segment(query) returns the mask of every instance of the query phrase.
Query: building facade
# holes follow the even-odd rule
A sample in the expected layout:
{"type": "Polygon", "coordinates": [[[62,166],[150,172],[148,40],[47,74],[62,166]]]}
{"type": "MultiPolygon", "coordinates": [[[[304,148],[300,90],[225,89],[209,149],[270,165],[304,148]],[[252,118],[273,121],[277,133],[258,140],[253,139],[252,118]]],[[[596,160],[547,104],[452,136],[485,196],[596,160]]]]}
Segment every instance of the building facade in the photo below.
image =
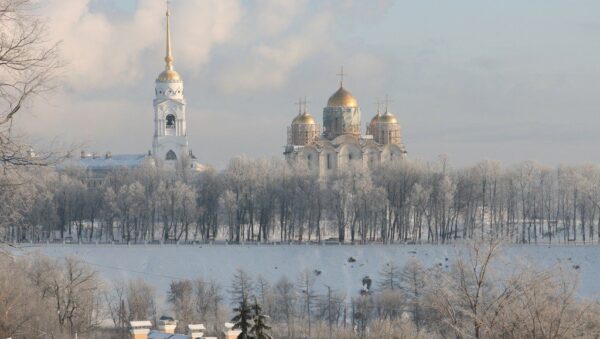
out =
{"type": "Polygon", "coordinates": [[[404,158],[407,153],[402,142],[400,125],[394,115],[388,110],[387,105],[384,114],[378,111],[366,127],[366,134],[361,134],[361,111],[357,100],[343,85],[343,80],[339,88],[329,99],[323,110],[323,129],[321,134],[321,129],[312,115],[308,112],[304,102],[304,107],[293,120],[291,125],[288,129],[288,139],[284,154],[289,163],[302,164],[310,171],[321,176],[327,176],[335,173],[340,169],[354,165],[364,166],[373,168],[383,163],[404,158]]]}
{"type": "Polygon", "coordinates": [[[186,103],[184,95],[184,85],[180,75],[173,69],[173,58],[171,48],[170,23],[169,20],[170,14],[167,10],[166,17],[167,21],[166,26],[166,42],[165,69],[158,76],[155,82],[155,97],[153,101],[154,111],[154,133],[152,147],[152,155],[156,158],[169,164],[181,159],[188,157],[192,160],[195,159],[189,150],[186,127],[186,103]]]}

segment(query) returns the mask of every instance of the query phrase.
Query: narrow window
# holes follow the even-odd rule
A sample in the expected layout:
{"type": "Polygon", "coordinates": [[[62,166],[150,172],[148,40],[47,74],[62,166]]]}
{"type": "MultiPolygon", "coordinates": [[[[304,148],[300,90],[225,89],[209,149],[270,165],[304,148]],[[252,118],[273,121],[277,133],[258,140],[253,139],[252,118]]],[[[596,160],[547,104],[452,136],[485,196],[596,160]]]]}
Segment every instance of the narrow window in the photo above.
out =
{"type": "Polygon", "coordinates": [[[327,154],[327,169],[331,169],[331,155],[329,154],[327,154]]]}

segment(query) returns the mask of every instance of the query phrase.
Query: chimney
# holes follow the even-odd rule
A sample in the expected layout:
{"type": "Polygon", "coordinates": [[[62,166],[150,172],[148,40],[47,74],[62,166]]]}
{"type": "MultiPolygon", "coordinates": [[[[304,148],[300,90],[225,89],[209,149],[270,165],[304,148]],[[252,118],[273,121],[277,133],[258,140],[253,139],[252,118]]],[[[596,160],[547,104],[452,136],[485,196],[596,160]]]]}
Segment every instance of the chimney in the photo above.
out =
{"type": "Polygon", "coordinates": [[[173,319],[172,317],[166,316],[161,316],[158,323],[158,330],[164,333],[173,334],[175,334],[175,330],[177,325],[177,320],[173,319]]]}
{"type": "Polygon", "coordinates": [[[130,327],[131,339],[148,339],[148,335],[153,324],[149,321],[131,321],[130,323],[130,327]]]}
{"type": "Polygon", "coordinates": [[[204,332],[206,328],[203,324],[189,324],[188,327],[188,332],[190,339],[199,339],[203,337],[204,332]]]}
{"type": "Polygon", "coordinates": [[[225,323],[224,326],[225,326],[225,330],[223,332],[223,338],[226,339],[237,339],[237,337],[241,334],[241,330],[234,330],[233,328],[234,324],[232,323],[225,323]]]}

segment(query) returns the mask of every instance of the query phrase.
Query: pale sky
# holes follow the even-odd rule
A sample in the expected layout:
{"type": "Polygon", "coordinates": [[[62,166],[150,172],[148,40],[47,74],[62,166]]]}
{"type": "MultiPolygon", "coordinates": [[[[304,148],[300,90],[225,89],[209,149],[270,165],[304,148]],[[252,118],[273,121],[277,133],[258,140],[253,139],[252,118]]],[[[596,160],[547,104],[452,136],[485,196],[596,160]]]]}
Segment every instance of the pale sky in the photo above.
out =
{"type": "MultiPolygon", "coordinates": [[[[363,127],[375,113],[377,98],[391,97],[390,107],[402,127],[404,141],[410,157],[433,161],[445,153],[455,166],[469,165],[488,158],[510,163],[533,159],[547,164],[600,162],[600,29],[600,0],[405,1],[379,0],[302,1],[259,0],[172,0],[172,25],[174,65],[185,81],[189,144],[201,162],[223,167],[232,156],[245,155],[250,157],[281,156],[286,139],[286,129],[297,112],[294,102],[306,95],[310,111],[321,123],[323,107],[340,82],[336,74],[342,64],[348,74],[344,84],[358,99],[362,112],[363,127]]],[[[48,18],[51,38],[62,41],[61,50],[66,66],[59,90],[27,107],[27,112],[18,118],[17,127],[41,145],[52,141],[64,144],[83,143],[89,151],[120,153],[147,153],[152,143],[154,80],[164,67],[164,0],[46,0],[39,11],[48,18]]]]}

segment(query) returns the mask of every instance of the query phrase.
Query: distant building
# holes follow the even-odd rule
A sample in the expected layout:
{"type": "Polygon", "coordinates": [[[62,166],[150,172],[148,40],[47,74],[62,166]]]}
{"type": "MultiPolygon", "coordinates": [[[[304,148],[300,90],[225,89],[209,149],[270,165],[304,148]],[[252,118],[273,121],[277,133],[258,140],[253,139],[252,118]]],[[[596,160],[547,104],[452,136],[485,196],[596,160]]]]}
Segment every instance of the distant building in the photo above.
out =
{"type": "Polygon", "coordinates": [[[151,151],[146,154],[120,155],[112,155],[110,151],[103,154],[82,151],[79,159],[69,159],[64,165],[72,164],[79,165],[93,172],[95,177],[101,178],[110,170],[121,167],[128,168],[135,168],[146,162],[150,162],[154,164],[161,163],[167,168],[174,169],[178,166],[184,166],[194,171],[202,171],[203,167],[189,148],[187,137],[186,106],[182,77],[174,69],[171,45],[170,18],[170,11],[166,11],[166,44],[165,69],[160,73],[155,81],[155,97],[153,101],[154,111],[154,131],[151,151]]]}
{"type": "Polygon", "coordinates": [[[402,142],[400,125],[395,117],[388,109],[387,101],[384,114],[378,110],[367,126],[365,135],[361,135],[361,111],[357,100],[343,85],[343,69],[340,87],[329,99],[326,106],[323,110],[323,131],[307,109],[305,100],[303,105],[299,103],[300,108],[299,112],[288,129],[288,140],[284,153],[287,160],[291,162],[304,163],[309,170],[322,176],[333,174],[340,168],[355,164],[372,168],[382,163],[405,157],[406,151],[402,142]]]}
{"type": "MultiPolygon", "coordinates": [[[[218,339],[215,337],[205,337],[204,332],[206,329],[203,324],[191,324],[187,326],[187,333],[177,333],[177,320],[167,316],[161,316],[158,322],[157,329],[152,329],[152,323],[149,321],[131,321],[130,323],[129,330],[131,335],[131,339],[218,339]]],[[[227,323],[224,331],[228,330],[227,323]]],[[[228,339],[230,337],[224,337],[228,339]]]]}

